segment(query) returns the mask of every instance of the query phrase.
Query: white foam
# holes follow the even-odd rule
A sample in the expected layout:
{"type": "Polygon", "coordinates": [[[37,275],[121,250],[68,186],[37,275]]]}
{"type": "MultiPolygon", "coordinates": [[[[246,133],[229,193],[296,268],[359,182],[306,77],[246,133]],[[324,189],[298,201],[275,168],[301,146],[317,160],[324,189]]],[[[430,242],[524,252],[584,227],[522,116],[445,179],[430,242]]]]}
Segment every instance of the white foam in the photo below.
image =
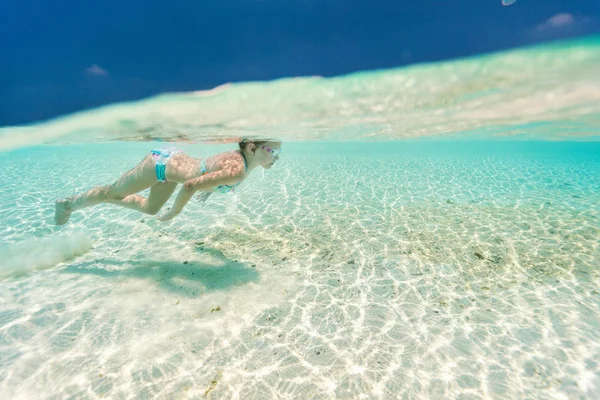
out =
{"type": "Polygon", "coordinates": [[[30,239],[0,247],[0,278],[14,277],[24,275],[32,271],[48,269],[53,267],[60,263],[70,260],[89,251],[94,246],[91,238],[82,233],[72,233],[72,234],[53,236],[43,239],[30,239]]]}

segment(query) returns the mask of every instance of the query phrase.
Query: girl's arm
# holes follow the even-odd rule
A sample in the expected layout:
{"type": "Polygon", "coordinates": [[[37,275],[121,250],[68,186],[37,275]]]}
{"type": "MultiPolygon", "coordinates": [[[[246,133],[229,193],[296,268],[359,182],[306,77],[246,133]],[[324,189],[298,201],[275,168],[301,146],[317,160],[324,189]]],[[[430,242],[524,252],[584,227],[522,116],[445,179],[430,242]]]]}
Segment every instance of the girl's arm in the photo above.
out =
{"type": "Polygon", "coordinates": [[[184,183],[177,196],[173,205],[166,213],[159,216],[158,219],[162,221],[167,221],[173,218],[181,212],[189,200],[193,197],[194,193],[200,190],[206,190],[221,185],[231,185],[237,183],[243,179],[244,175],[244,171],[243,167],[235,167],[205,174],[200,177],[188,180],[184,183]]]}

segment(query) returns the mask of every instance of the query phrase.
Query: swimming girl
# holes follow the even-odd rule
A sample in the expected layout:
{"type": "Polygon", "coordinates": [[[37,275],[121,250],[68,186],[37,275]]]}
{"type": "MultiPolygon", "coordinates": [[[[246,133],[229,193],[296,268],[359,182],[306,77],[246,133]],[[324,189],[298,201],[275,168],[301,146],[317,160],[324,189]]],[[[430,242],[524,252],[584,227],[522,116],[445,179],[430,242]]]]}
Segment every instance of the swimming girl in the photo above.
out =
{"type": "Polygon", "coordinates": [[[229,193],[244,180],[253,169],[259,166],[269,170],[277,160],[281,149],[281,143],[274,141],[260,141],[242,140],[239,144],[239,150],[234,150],[201,159],[196,159],[175,148],[166,148],[153,150],[135,167],[127,172],[111,185],[96,187],[85,193],[56,201],[55,206],[55,223],[60,226],[68,221],[72,212],[103,203],[111,203],[139,211],[146,214],[156,215],[174,192],[178,184],[182,185],[172,207],[157,218],[162,221],[167,221],[177,216],[197,191],[199,201],[204,201],[214,192],[229,193]],[[150,192],[148,198],[135,194],[150,187],[150,192]]]}

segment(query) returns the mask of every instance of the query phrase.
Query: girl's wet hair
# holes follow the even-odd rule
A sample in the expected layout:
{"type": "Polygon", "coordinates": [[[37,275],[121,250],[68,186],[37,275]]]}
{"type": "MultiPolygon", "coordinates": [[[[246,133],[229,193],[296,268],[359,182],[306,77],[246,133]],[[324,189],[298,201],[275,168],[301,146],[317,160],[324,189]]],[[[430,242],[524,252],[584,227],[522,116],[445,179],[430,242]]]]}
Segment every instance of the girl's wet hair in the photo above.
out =
{"type": "Polygon", "coordinates": [[[238,144],[241,151],[245,150],[248,144],[253,143],[258,147],[259,146],[268,143],[268,141],[266,140],[254,140],[242,139],[238,144]]]}

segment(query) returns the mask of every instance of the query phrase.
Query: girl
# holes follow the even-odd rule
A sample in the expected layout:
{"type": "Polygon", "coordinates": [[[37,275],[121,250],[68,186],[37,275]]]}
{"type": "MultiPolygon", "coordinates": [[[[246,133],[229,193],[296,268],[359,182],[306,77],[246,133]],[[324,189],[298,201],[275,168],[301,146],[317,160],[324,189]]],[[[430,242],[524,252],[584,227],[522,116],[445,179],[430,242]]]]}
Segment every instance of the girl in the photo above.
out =
{"type": "Polygon", "coordinates": [[[243,140],[239,143],[239,149],[219,154],[202,159],[195,159],[174,148],[154,149],[135,167],[120,178],[112,185],[96,187],[83,194],[56,201],[55,206],[55,224],[61,225],[67,222],[73,211],[103,203],[110,203],[133,209],[151,215],[156,215],[161,208],[170,198],[178,184],[183,184],[173,205],[167,212],[157,218],[162,221],[167,221],[179,214],[195,192],[201,191],[198,200],[205,201],[212,192],[229,193],[244,180],[253,169],[259,166],[269,170],[277,160],[281,149],[281,143],[274,141],[251,141],[243,140]],[[149,197],[145,198],[135,193],[150,188],[149,197]]]}

